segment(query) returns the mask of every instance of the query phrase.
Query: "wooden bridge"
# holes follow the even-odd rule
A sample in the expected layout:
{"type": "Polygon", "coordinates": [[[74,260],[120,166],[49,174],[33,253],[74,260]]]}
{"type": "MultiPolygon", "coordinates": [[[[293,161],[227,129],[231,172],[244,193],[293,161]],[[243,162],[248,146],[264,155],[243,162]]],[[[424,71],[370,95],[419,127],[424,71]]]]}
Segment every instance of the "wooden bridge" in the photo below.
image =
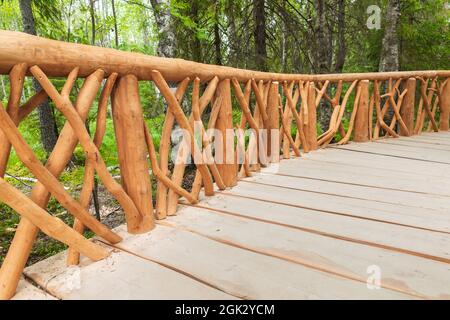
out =
{"type": "Polygon", "coordinates": [[[449,71],[421,71],[386,73],[319,75],[295,75],[266,73],[207,65],[176,59],[166,59],[43,39],[13,32],[0,31],[0,73],[10,75],[11,92],[7,107],[0,106],[0,176],[4,175],[12,146],[23,163],[38,180],[29,197],[0,177],[0,200],[20,214],[22,219],[0,272],[0,297],[20,299],[272,299],[356,298],[381,299],[450,299],[450,135],[449,128],[450,98],[449,71]],[[54,151],[44,165],[38,160],[17,129],[21,121],[48,96],[67,120],[54,151]],[[127,219],[126,225],[111,231],[87,211],[95,172],[123,208],[127,219]],[[151,81],[158,88],[168,107],[158,153],[143,117],[138,87],[140,81],[151,81]],[[57,180],[79,142],[86,154],[85,179],[79,199],[74,199],[57,180]],[[110,95],[121,173],[121,185],[112,177],[100,154],[110,95]],[[32,245],[39,230],[68,245],[69,250],[24,269],[32,245]],[[45,211],[51,195],[77,219],[73,229],[45,211]],[[184,129],[186,148],[178,147],[172,170],[169,162],[171,133],[175,124],[184,129]],[[25,76],[34,76],[44,88],[24,104],[19,104],[25,76]],[[317,135],[316,117],[321,108],[331,108],[330,126],[317,135]],[[84,124],[89,108],[98,107],[96,133],[90,138],[84,124]],[[183,188],[183,180],[191,154],[197,169],[191,191],[183,188]],[[71,101],[72,88],[77,77],[86,79],[75,101],[71,101]],[[56,90],[49,77],[67,78],[61,91],[56,90]],[[82,236],[85,226],[98,235],[92,242],[82,236]],[[153,208],[151,177],[158,180],[153,208]],[[182,104],[188,104],[191,115],[185,116],[182,104]],[[241,114],[237,123],[232,117],[238,108],[241,114]],[[249,131],[247,138],[234,128],[249,131]]]}

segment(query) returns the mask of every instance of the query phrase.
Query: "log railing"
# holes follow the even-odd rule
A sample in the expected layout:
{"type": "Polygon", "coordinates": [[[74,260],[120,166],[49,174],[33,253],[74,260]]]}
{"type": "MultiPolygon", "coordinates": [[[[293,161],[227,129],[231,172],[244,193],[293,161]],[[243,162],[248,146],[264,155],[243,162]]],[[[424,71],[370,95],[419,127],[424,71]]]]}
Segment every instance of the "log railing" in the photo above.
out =
{"type": "Polygon", "coordinates": [[[350,141],[364,142],[387,137],[409,136],[424,131],[449,130],[450,98],[449,71],[421,71],[355,74],[305,75],[267,73],[202,64],[176,59],[160,58],[44,39],[15,32],[0,31],[0,74],[10,75],[10,95],[6,108],[0,104],[0,201],[14,209],[22,218],[0,272],[0,298],[7,299],[12,297],[39,230],[69,246],[68,264],[78,264],[80,253],[95,261],[105,258],[109,253],[105,248],[84,238],[83,231],[87,227],[98,236],[113,244],[122,241],[119,236],[93,217],[88,211],[95,173],[124,209],[129,233],[142,233],[153,229],[156,220],[175,214],[180,197],[191,203],[197,203],[202,188],[206,196],[212,196],[216,190],[234,186],[242,178],[282,158],[299,157],[304,153],[335,143],[344,144],[350,141]],[[66,120],[56,145],[45,165],[40,162],[18,130],[20,122],[48,97],[66,120]],[[159,151],[155,149],[152,136],[144,121],[138,88],[139,81],[151,81],[157,88],[168,107],[162,132],[159,151]],[[84,180],[80,196],[75,200],[57,179],[69,162],[78,143],[86,154],[84,180]],[[99,152],[106,129],[107,109],[110,98],[122,180],[120,184],[111,176],[99,152]],[[29,197],[3,179],[12,147],[21,161],[38,180],[29,197]],[[48,213],[46,208],[51,195],[76,218],[73,229],[48,213]],[[21,105],[21,99],[24,82],[26,76],[35,77],[43,89],[21,105]],[[85,126],[87,114],[96,100],[98,105],[96,132],[91,138],[85,126]],[[197,169],[190,192],[182,184],[187,164],[191,156],[197,169]],[[171,133],[176,124],[183,130],[183,142],[171,160],[171,133]],[[331,118],[327,127],[318,134],[317,115],[319,108],[331,108],[331,118]],[[70,98],[77,78],[85,78],[74,103],[70,98]],[[59,93],[48,77],[65,78],[65,84],[59,93]],[[157,178],[156,204],[153,208],[151,175],[157,178]],[[233,124],[233,110],[241,112],[239,121],[233,124]],[[190,114],[185,114],[181,106],[190,105],[190,114]],[[174,161],[173,171],[169,164],[174,161]]]}

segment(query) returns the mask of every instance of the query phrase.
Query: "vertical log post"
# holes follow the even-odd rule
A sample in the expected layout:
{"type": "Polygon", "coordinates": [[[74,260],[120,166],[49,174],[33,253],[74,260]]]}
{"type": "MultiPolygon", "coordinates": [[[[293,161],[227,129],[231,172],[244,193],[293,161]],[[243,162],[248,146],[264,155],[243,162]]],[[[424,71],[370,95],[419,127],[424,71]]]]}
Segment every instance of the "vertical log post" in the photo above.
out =
{"type": "Polygon", "coordinates": [[[365,142],[369,141],[369,80],[362,80],[359,84],[361,92],[356,116],[354,136],[353,139],[356,142],[365,142]]]}
{"type": "Polygon", "coordinates": [[[271,82],[268,94],[267,111],[268,120],[267,135],[267,152],[268,158],[270,162],[279,162],[279,152],[280,154],[279,145],[279,135],[275,136],[277,131],[280,129],[279,122],[279,111],[278,107],[279,103],[279,82],[271,82]],[[278,148],[275,146],[278,145],[278,148]]]}
{"type": "Polygon", "coordinates": [[[219,114],[216,123],[216,129],[222,133],[222,163],[218,163],[217,167],[225,185],[228,187],[236,186],[237,182],[237,165],[235,160],[234,149],[234,135],[230,137],[233,127],[231,94],[230,81],[229,79],[225,79],[220,81],[217,88],[215,99],[221,98],[219,114]],[[226,145],[232,143],[233,145],[226,145]]]}
{"type": "Polygon", "coordinates": [[[400,136],[408,136],[413,135],[414,131],[414,114],[416,83],[416,78],[410,78],[406,81],[405,88],[407,92],[405,96],[401,107],[400,114],[409,132],[405,132],[400,125],[400,136]]]}
{"type": "Polygon", "coordinates": [[[447,131],[449,130],[450,107],[450,78],[448,78],[447,81],[442,89],[440,105],[440,130],[447,131]]]}
{"type": "Polygon", "coordinates": [[[132,75],[127,75],[120,78],[113,93],[112,105],[114,125],[117,143],[119,161],[123,187],[135,204],[140,214],[140,221],[127,221],[128,231],[133,234],[146,232],[154,228],[153,208],[152,199],[152,191],[148,165],[147,160],[147,150],[144,133],[142,129],[143,117],[138,88],[138,80],[136,76],[132,75]]]}
{"type": "Polygon", "coordinates": [[[308,86],[308,96],[307,100],[308,114],[308,132],[307,139],[310,150],[315,150],[318,148],[317,137],[317,119],[315,99],[316,99],[316,94],[314,82],[310,82],[308,86]]]}

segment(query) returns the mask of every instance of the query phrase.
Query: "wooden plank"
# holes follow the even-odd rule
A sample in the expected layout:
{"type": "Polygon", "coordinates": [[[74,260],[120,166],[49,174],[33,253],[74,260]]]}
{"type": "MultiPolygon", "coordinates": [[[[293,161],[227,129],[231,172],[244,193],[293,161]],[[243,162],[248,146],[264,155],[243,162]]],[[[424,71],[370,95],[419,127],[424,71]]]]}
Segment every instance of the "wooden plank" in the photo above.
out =
{"type": "MultiPolygon", "coordinates": [[[[301,231],[257,221],[224,215],[210,210],[202,211],[193,207],[183,208],[179,215],[166,221],[180,229],[196,233],[217,241],[262,254],[267,255],[307,266],[313,269],[319,270],[366,282],[367,276],[366,271],[368,266],[377,265],[382,269],[382,286],[397,290],[402,290],[419,295],[418,291],[427,296],[448,296],[448,288],[441,283],[442,279],[431,280],[436,274],[447,275],[449,270],[448,264],[438,262],[387,250],[367,246],[337,239],[332,239],[301,231]]],[[[348,297],[354,297],[353,293],[347,292],[348,297]]],[[[285,275],[285,277],[292,278],[293,274],[285,275]]]]}
{"type": "Polygon", "coordinates": [[[382,289],[381,292],[373,292],[379,290],[367,290],[365,283],[338,277],[326,272],[320,271],[287,261],[245,250],[207,238],[192,232],[159,225],[156,231],[146,235],[129,237],[119,246],[125,250],[159,263],[166,264],[211,284],[232,295],[247,299],[306,299],[310,298],[325,299],[348,298],[352,296],[361,298],[376,299],[386,295],[399,297],[397,293],[382,289]]]}
{"type": "MultiPolygon", "coordinates": [[[[360,186],[366,186],[388,190],[398,190],[410,192],[415,194],[420,193],[430,195],[450,196],[450,180],[446,177],[441,177],[413,174],[415,173],[396,172],[392,170],[381,168],[373,168],[359,164],[351,164],[329,161],[303,159],[283,161],[283,165],[278,168],[276,174],[281,175],[306,178],[312,180],[331,181],[340,184],[348,184],[360,186]],[[301,163],[294,162],[301,161],[301,163]]],[[[262,173],[271,172],[263,169],[262,173]]]]}
{"type": "Polygon", "coordinates": [[[380,140],[374,141],[375,143],[379,143],[395,145],[407,146],[416,147],[414,148],[428,149],[437,150],[450,151],[450,144],[448,145],[440,145],[432,144],[415,140],[393,139],[384,139],[380,140]]]}
{"type": "Polygon", "coordinates": [[[21,278],[18,284],[17,291],[17,293],[10,299],[13,300],[57,300],[56,298],[35,286],[28,281],[23,278],[21,278]]]}
{"type": "MultiPolygon", "coordinates": [[[[430,211],[417,209],[395,205],[377,203],[365,200],[350,199],[329,195],[325,195],[271,186],[254,184],[250,185],[240,184],[240,185],[225,193],[273,202],[279,203],[311,209],[332,212],[336,214],[347,215],[408,226],[416,228],[421,228],[450,233],[450,217],[440,212],[430,211]]],[[[445,254],[443,257],[449,258],[445,254]]]]}
{"type": "Polygon", "coordinates": [[[223,194],[211,199],[207,199],[197,206],[203,208],[236,216],[243,216],[255,220],[281,225],[295,229],[336,239],[341,239],[374,247],[388,248],[393,251],[410,252],[410,254],[419,256],[426,255],[445,255],[450,250],[450,235],[423,230],[414,229],[396,225],[345,216],[336,215],[323,212],[289,206],[276,203],[269,203],[259,200],[235,197],[223,194]]]}
{"type": "Polygon", "coordinates": [[[73,300],[81,299],[85,300],[98,299],[106,300],[115,299],[184,299],[236,299],[234,297],[212,288],[189,277],[147,260],[122,251],[113,253],[108,259],[102,260],[100,264],[94,263],[85,264],[80,267],[74,266],[69,268],[62,266],[65,261],[65,253],[57,255],[50,260],[45,260],[25,269],[25,274],[57,298],[73,300]]]}
{"type": "Polygon", "coordinates": [[[391,204],[436,211],[446,215],[448,214],[448,208],[450,208],[450,197],[445,197],[434,195],[412,193],[403,191],[385,189],[351,185],[327,181],[314,180],[297,177],[268,174],[262,174],[242,180],[245,183],[256,183],[272,185],[303,191],[308,191],[326,195],[336,195],[341,197],[368,200],[376,202],[391,204]]]}
{"type": "Polygon", "coordinates": [[[346,150],[352,150],[360,152],[365,152],[378,154],[382,155],[386,155],[392,157],[398,157],[410,159],[413,159],[435,163],[437,162],[450,165],[450,154],[445,151],[422,149],[418,148],[413,150],[410,148],[399,146],[394,146],[387,144],[372,143],[370,144],[358,143],[353,143],[344,146],[334,147],[336,148],[346,150]]]}
{"type": "Polygon", "coordinates": [[[420,136],[416,136],[409,138],[412,140],[414,140],[428,143],[433,144],[446,145],[450,145],[450,141],[449,140],[445,138],[441,138],[424,134],[420,136]]]}
{"type": "Polygon", "coordinates": [[[381,169],[390,171],[394,175],[398,172],[405,172],[417,174],[420,172],[421,175],[443,177],[450,177],[450,170],[448,170],[448,164],[430,163],[423,161],[373,154],[348,151],[338,148],[331,148],[304,155],[304,158],[318,160],[330,161],[352,165],[370,167],[376,169],[381,169]]]}

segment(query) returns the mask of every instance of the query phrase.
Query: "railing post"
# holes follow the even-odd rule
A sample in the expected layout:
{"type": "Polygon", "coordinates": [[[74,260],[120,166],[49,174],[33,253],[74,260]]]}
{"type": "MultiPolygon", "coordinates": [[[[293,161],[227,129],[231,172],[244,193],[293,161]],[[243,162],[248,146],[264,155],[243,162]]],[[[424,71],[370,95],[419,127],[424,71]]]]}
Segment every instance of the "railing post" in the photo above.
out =
{"type": "Polygon", "coordinates": [[[363,80],[358,83],[361,89],[360,101],[359,99],[357,114],[356,112],[355,129],[354,134],[353,141],[358,142],[366,142],[370,140],[369,131],[369,80],[363,80]]]}
{"type": "Polygon", "coordinates": [[[400,110],[400,114],[409,132],[405,132],[400,125],[400,136],[409,136],[413,135],[414,131],[414,112],[415,100],[416,82],[416,78],[409,78],[406,82],[405,89],[407,89],[407,92],[404,98],[403,103],[400,110]]]}
{"type": "Polygon", "coordinates": [[[307,138],[306,136],[310,150],[315,150],[318,148],[317,137],[317,118],[315,102],[316,95],[315,86],[314,82],[310,82],[308,86],[308,100],[307,98],[308,113],[307,138]]]}
{"type": "Polygon", "coordinates": [[[440,101],[440,130],[447,131],[449,130],[450,107],[450,78],[448,78],[447,81],[442,89],[441,97],[442,101],[440,101]]]}
{"type": "Polygon", "coordinates": [[[279,82],[272,82],[269,89],[267,107],[268,124],[267,133],[267,153],[269,161],[274,163],[279,162],[280,149],[279,146],[279,135],[276,134],[280,128],[279,123],[279,108],[278,110],[279,100],[278,96],[279,94],[279,82]]]}
{"type": "Polygon", "coordinates": [[[140,214],[140,219],[132,219],[138,221],[127,221],[127,225],[129,233],[142,233],[151,230],[154,225],[151,182],[147,160],[147,151],[144,133],[142,109],[139,96],[138,87],[138,80],[136,76],[132,75],[127,75],[120,78],[113,93],[112,105],[114,125],[117,143],[119,161],[123,188],[134,202],[140,214]]]}
{"type": "Polygon", "coordinates": [[[219,113],[216,123],[216,129],[222,133],[222,157],[223,163],[217,165],[217,167],[225,185],[228,187],[236,186],[237,182],[237,165],[235,159],[234,149],[234,135],[230,136],[233,129],[232,107],[230,81],[229,79],[225,79],[219,82],[216,92],[216,99],[221,98],[219,113]],[[231,142],[233,145],[230,146],[231,142]]]}

